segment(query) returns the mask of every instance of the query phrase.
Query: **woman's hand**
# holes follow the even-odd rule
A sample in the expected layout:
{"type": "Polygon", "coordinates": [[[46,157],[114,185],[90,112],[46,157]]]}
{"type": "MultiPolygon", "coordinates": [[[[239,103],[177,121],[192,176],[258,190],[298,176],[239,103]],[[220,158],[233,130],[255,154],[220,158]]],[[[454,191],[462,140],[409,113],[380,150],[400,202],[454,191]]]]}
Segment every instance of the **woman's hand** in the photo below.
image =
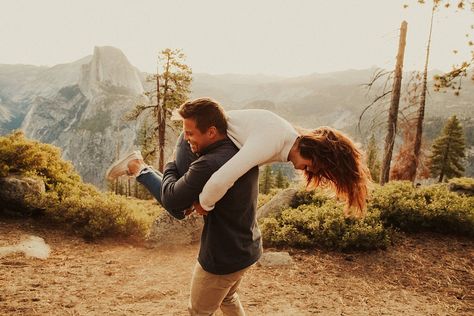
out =
{"type": "Polygon", "coordinates": [[[193,204],[194,210],[195,210],[197,214],[201,215],[206,216],[210,213],[209,212],[203,209],[199,202],[200,201],[195,201],[193,204]]]}

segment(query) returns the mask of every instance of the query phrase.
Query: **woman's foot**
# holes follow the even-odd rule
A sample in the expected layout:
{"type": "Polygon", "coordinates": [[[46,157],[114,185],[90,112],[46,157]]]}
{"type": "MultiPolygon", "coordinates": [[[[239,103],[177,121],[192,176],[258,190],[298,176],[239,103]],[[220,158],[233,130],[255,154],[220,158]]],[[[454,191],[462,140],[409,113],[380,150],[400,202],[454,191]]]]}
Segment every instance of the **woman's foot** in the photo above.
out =
{"type": "Polygon", "coordinates": [[[106,173],[107,180],[113,180],[123,175],[133,176],[137,176],[141,169],[147,166],[144,162],[143,158],[140,152],[138,150],[131,153],[124,158],[115,162],[115,163],[110,166],[106,173]]]}

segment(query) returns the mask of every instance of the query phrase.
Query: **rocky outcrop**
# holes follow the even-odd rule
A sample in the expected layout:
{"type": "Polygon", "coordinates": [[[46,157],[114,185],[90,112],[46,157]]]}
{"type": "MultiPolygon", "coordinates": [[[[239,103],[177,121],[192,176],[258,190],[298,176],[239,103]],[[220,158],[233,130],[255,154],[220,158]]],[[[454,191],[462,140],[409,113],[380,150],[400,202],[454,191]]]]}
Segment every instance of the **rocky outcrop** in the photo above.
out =
{"type": "Polygon", "coordinates": [[[139,122],[125,122],[122,117],[139,102],[146,103],[147,99],[142,95],[143,89],[138,72],[129,62],[121,51],[112,47],[96,47],[93,55],[89,62],[81,65],[80,69],[76,67],[70,67],[66,69],[76,71],[78,76],[68,75],[70,80],[76,79],[76,83],[58,88],[54,95],[37,97],[31,103],[31,107],[23,121],[22,127],[27,137],[55,145],[63,149],[63,158],[71,161],[85,182],[88,182],[105,189],[104,175],[107,168],[115,159],[117,155],[122,156],[134,148],[139,122]]]}
{"type": "Polygon", "coordinates": [[[193,214],[188,216],[182,220],[177,220],[166,212],[163,212],[155,221],[147,238],[147,242],[150,247],[186,245],[199,242],[204,222],[202,216],[193,214]]]}
{"type": "Polygon", "coordinates": [[[452,182],[451,181],[448,185],[448,189],[453,192],[460,194],[463,194],[469,196],[474,196],[474,184],[464,184],[452,182]]]}
{"type": "Polygon", "coordinates": [[[138,70],[131,65],[122,51],[113,47],[108,46],[104,47],[95,47],[92,59],[89,63],[82,66],[82,70],[80,82],[80,87],[84,94],[91,98],[98,93],[105,89],[123,89],[122,94],[126,94],[137,95],[143,93],[143,88],[138,70]]]}
{"type": "Polygon", "coordinates": [[[269,267],[290,266],[294,264],[293,260],[289,254],[288,252],[264,252],[261,257],[257,263],[258,266],[269,267]]]}
{"type": "Polygon", "coordinates": [[[0,97],[0,122],[7,122],[12,119],[12,115],[9,109],[2,105],[2,100],[0,97]]]}
{"type": "Polygon", "coordinates": [[[19,215],[31,215],[38,211],[37,209],[31,207],[27,201],[27,198],[34,198],[45,192],[45,185],[42,180],[21,176],[0,177],[0,210],[9,214],[13,213],[19,215]]]}
{"type": "Polygon", "coordinates": [[[294,197],[298,190],[293,188],[288,188],[275,195],[270,201],[261,207],[257,211],[257,219],[268,217],[274,217],[279,215],[285,209],[289,207],[294,197]]]}

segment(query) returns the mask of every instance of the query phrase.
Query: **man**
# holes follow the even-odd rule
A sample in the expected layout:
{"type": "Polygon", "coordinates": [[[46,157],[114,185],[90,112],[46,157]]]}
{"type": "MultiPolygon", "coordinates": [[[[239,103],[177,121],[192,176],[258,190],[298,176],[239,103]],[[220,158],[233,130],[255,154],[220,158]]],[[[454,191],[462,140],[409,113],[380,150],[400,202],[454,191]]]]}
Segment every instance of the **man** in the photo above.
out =
{"type": "MultiPolygon", "coordinates": [[[[209,214],[204,217],[204,226],[201,239],[201,245],[191,284],[191,295],[189,309],[191,315],[209,315],[216,311],[220,306],[224,313],[230,315],[245,315],[236,291],[245,271],[258,260],[262,252],[260,232],[257,225],[255,216],[258,191],[258,168],[254,167],[238,179],[222,198],[215,204],[215,208],[209,213],[198,209],[199,214],[209,214]]],[[[184,103],[179,109],[179,113],[183,119],[183,139],[178,140],[175,160],[167,164],[163,176],[145,164],[138,150],[113,164],[107,172],[107,179],[114,179],[122,175],[135,176],[167,210],[175,218],[181,219],[185,218],[185,210],[194,204],[198,207],[199,195],[210,176],[237,153],[238,149],[227,136],[227,121],[223,110],[218,103],[210,99],[204,98],[184,103]]]]}
{"type": "MultiPolygon", "coordinates": [[[[215,206],[214,210],[204,217],[204,224],[198,258],[192,277],[189,309],[190,315],[211,315],[220,307],[225,315],[245,315],[237,293],[238,288],[245,271],[258,260],[262,252],[261,237],[256,221],[256,204],[258,192],[258,168],[254,167],[235,182],[233,186],[215,206]]],[[[191,150],[199,156],[190,166],[188,171],[181,177],[175,160],[167,164],[164,171],[161,195],[162,205],[169,210],[183,210],[199,200],[199,194],[212,174],[237,153],[238,149],[226,135],[227,124],[224,112],[220,105],[211,99],[202,98],[184,103],[179,109],[179,113],[183,119],[183,129],[184,139],[189,143],[191,150]]]]}

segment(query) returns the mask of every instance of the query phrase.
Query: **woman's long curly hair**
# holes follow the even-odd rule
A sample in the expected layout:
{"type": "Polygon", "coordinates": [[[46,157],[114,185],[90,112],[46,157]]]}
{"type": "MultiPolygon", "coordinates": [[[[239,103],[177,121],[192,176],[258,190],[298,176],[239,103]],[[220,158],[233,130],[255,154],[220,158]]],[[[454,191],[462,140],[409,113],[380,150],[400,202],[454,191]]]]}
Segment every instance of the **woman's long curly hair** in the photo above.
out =
{"type": "Polygon", "coordinates": [[[338,130],[328,127],[321,127],[311,131],[300,131],[301,135],[297,140],[297,146],[300,153],[303,158],[312,160],[313,168],[304,171],[307,182],[307,186],[315,188],[320,185],[329,185],[334,188],[337,196],[344,198],[347,202],[345,212],[346,216],[351,214],[357,217],[362,217],[365,213],[366,203],[368,192],[368,184],[370,180],[370,175],[368,169],[363,163],[362,154],[348,137],[338,130]]]}

